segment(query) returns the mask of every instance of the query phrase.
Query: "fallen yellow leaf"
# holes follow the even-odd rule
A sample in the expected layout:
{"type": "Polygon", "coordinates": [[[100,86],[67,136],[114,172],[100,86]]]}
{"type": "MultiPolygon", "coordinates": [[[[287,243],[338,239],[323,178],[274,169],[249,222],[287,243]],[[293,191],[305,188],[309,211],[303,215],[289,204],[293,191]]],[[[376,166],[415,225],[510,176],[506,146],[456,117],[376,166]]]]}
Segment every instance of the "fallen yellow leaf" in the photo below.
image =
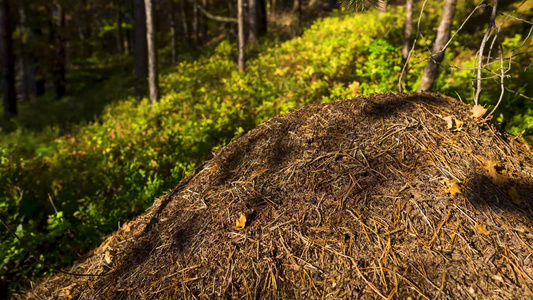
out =
{"type": "Polygon", "coordinates": [[[522,204],[522,200],[521,200],[517,190],[516,187],[511,187],[508,192],[511,199],[514,204],[518,205],[522,204]]]}
{"type": "Polygon", "coordinates": [[[474,226],[475,229],[481,234],[487,235],[487,236],[491,233],[487,230],[486,225],[477,224],[477,222],[474,226]]]}
{"type": "Polygon", "coordinates": [[[451,130],[452,131],[458,131],[462,130],[462,129],[464,122],[463,122],[452,117],[450,116],[448,116],[443,118],[447,123],[447,128],[451,130]]]}
{"type": "Polygon", "coordinates": [[[448,193],[449,193],[454,196],[457,194],[461,193],[461,189],[458,181],[451,179],[453,180],[445,180],[444,182],[446,185],[445,192],[448,193]]]}
{"type": "Polygon", "coordinates": [[[485,167],[484,167],[487,172],[489,177],[492,179],[493,183],[500,185],[506,182],[506,178],[502,175],[496,170],[496,166],[498,165],[498,162],[494,160],[488,160],[485,167]]]}
{"type": "Polygon", "coordinates": [[[244,213],[240,213],[240,215],[236,222],[235,230],[241,230],[245,227],[247,219],[246,215],[244,213]]]}
{"type": "Polygon", "coordinates": [[[487,109],[482,106],[478,104],[478,105],[473,106],[471,110],[472,116],[473,118],[477,119],[481,117],[486,113],[487,109]]]}

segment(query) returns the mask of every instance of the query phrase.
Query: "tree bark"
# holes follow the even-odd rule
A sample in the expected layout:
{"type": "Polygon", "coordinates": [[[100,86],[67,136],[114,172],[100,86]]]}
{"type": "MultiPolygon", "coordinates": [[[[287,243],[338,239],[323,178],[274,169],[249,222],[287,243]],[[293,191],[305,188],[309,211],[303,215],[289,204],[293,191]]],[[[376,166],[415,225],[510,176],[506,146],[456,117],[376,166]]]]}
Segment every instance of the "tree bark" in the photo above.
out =
{"type": "Polygon", "coordinates": [[[456,8],[457,0],[445,0],[443,9],[442,18],[437,31],[436,39],[434,43],[430,59],[425,68],[424,73],[418,91],[426,91],[430,90],[437,76],[438,68],[444,57],[445,50],[444,46],[445,46],[450,36],[450,33],[456,8]]]}
{"type": "Polygon", "coordinates": [[[249,31],[248,40],[250,43],[254,43],[258,38],[259,33],[258,28],[258,0],[248,0],[248,25],[249,31]]]}
{"type": "Polygon", "coordinates": [[[144,0],[145,4],[146,12],[146,28],[148,52],[149,93],[151,103],[153,104],[157,102],[159,98],[158,76],[157,63],[157,51],[155,43],[154,20],[154,13],[152,0],[144,0]]]}
{"type": "Polygon", "coordinates": [[[134,0],[134,64],[135,74],[137,78],[142,80],[146,79],[147,75],[147,54],[146,25],[145,21],[146,17],[145,10],[145,6],[143,0],[134,0]]]}
{"type": "Polygon", "coordinates": [[[53,33],[54,39],[54,43],[55,57],[52,69],[54,80],[54,84],[56,99],[59,99],[64,96],[66,92],[65,71],[66,58],[65,47],[65,38],[64,34],[65,28],[65,15],[63,7],[58,1],[54,1],[52,12],[52,17],[54,21],[52,26],[54,27],[53,33]]]}
{"type": "MultiPolygon", "coordinates": [[[[201,19],[201,27],[200,25],[202,37],[202,42],[206,42],[207,40],[208,24],[208,20],[204,13],[201,19]]],[[[204,9],[204,10],[208,11],[209,9],[209,1],[207,0],[202,0],[202,5],[204,9]]]]}
{"type": "Polygon", "coordinates": [[[199,43],[199,23],[198,4],[197,0],[193,0],[193,10],[192,16],[193,18],[192,23],[193,37],[194,35],[195,44],[198,45],[199,43]]]}
{"type": "Polygon", "coordinates": [[[402,50],[402,65],[404,65],[407,60],[410,51],[411,39],[412,32],[413,28],[412,24],[413,4],[413,0],[407,0],[406,3],[406,16],[405,25],[404,38],[404,42],[402,50]]]}
{"type": "Polygon", "coordinates": [[[14,58],[11,21],[10,16],[10,9],[8,0],[0,0],[0,62],[2,79],[4,116],[7,120],[11,116],[17,114],[15,81],[14,58]]]}
{"type": "Polygon", "coordinates": [[[27,26],[27,19],[24,1],[21,1],[18,11],[19,17],[18,33],[19,39],[19,57],[21,77],[21,81],[22,99],[24,102],[28,102],[36,96],[35,66],[35,61],[34,56],[31,52],[34,46],[32,45],[33,37],[31,31],[27,26]]]}
{"type": "Polygon", "coordinates": [[[181,1],[180,4],[180,16],[182,21],[182,25],[184,34],[184,36],[189,44],[191,44],[191,33],[189,29],[189,26],[186,13],[186,1],[181,1]]]}
{"type": "Polygon", "coordinates": [[[175,6],[173,0],[169,0],[169,17],[171,36],[171,50],[172,62],[174,65],[177,61],[177,35],[175,13],[175,6]]]}
{"type": "Polygon", "coordinates": [[[244,13],[243,0],[238,0],[238,54],[238,66],[241,71],[245,71],[245,63],[244,50],[245,44],[244,21],[245,23],[244,17],[244,13]]]}

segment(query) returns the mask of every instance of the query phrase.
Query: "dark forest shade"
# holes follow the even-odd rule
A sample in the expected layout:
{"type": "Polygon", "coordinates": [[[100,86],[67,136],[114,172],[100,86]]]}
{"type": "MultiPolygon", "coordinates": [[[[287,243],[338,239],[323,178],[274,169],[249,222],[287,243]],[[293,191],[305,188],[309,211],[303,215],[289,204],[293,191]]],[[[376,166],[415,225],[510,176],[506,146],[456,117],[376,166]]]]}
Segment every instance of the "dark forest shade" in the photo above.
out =
{"type": "Polygon", "coordinates": [[[56,99],[58,99],[64,96],[66,91],[65,66],[66,62],[65,41],[65,14],[63,6],[57,1],[52,4],[51,15],[52,20],[51,27],[55,53],[52,69],[56,99]]]}
{"type": "Polygon", "coordinates": [[[134,66],[135,74],[138,79],[146,79],[148,70],[147,69],[147,41],[146,41],[145,6],[143,0],[134,0],[134,66]]]}
{"type": "Polygon", "coordinates": [[[4,115],[6,118],[17,113],[16,102],[15,78],[14,65],[13,43],[12,36],[12,30],[10,16],[10,9],[8,0],[0,0],[0,61],[1,69],[4,111],[4,115]]]}

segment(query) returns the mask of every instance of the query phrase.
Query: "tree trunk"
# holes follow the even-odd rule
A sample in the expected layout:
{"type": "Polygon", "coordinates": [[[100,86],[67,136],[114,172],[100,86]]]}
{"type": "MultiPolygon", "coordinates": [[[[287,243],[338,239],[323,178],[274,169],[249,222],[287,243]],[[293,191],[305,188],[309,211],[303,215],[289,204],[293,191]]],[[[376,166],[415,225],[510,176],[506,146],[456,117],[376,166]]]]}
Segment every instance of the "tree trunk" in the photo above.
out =
{"type": "Polygon", "coordinates": [[[134,0],[134,64],[135,74],[137,78],[142,80],[146,79],[147,75],[147,48],[145,14],[145,6],[143,0],[134,0]]]}
{"type": "Polygon", "coordinates": [[[149,86],[150,100],[152,104],[156,103],[159,98],[158,76],[157,63],[157,51],[155,43],[154,20],[154,13],[152,0],[144,0],[145,4],[146,12],[146,29],[147,37],[146,35],[148,50],[148,60],[149,82],[149,86]]]}
{"type": "Polygon", "coordinates": [[[4,116],[7,120],[11,116],[17,114],[15,81],[14,58],[13,48],[12,31],[10,16],[10,10],[8,0],[0,0],[0,61],[2,80],[3,96],[4,116]]]}
{"type": "Polygon", "coordinates": [[[171,36],[171,47],[172,63],[176,65],[177,59],[177,35],[175,13],[175,9],[173,0],[169,0],[169,17],[171,36]]]}
{"type": "MultiPolygon", "coordinates": [[[[202,40],[203,42],[207,42],[208,23],[208,21],[207,17],[203,14],[202,13],[201,24],[201,28],[202,40]]],[[[209,11],[209,1],[207,0],[202,0],[202,4],[203,8],[207,11],[209,11]]]]}
{"type": "Polygon", "coordinates": [[[66,91],[65,72],[66,57],[65,48],[65,38],[64,34],[65,28],[65,15],[63,7],[58,1],[54,1],[52,12],[52,17],[54,21],[52,26],[54,27],[53,33],[54,39],[54,44],[55,56],[54,63],[52,69],[54,80],[54,84],[56,99],[59,99],[64,96],[66,91]]]}
{"type": "Polygon", "coordinates": [[[402,66],[406,62],[410,51],[411,39],[412,32],[413,28],[412,24],[413,4],[413,0],[407,0],[406,3],[406,18],[405,22],[404,41],[402,52],[402,66]]]}
{"type": "Polygon", "coordinates": [[[244,13],[243,0],[238,0],[238,54],[238,66],[241,71],[245,71],[245,63],[244,50],[245,44],[244,21],[245,23],[244,17],[244,13]]]}
{"type": "Polygon", "coordinates": [[[457,0],[445,0],[443,9],[442,18],[439,27],[438,27],[436,39],[434,43],[430,59],[425,68],[424,73],[418,91],[426,91],[430,90],[436,78],[439,65],[443,59],[445,51],[444,47],[449,39],[454,16],[456,8],[457,0]]]}
{"type": "Polygon", "coordinates": [[[192,29],[195,42],[196,45],[200,44],[199,43],[199,20],[198,5],[197,1],[199,0],[193,0],[193,9],[192,18],[193,16],[192,25],[192,29]]]}
{"type": "Polygon", "coordinates": [[[258,28],[258,0],[248,0],[248,25],[249,31],[248,40],[250,43],[254,43],[258,38],[259,33],[258,28]]]}
{"type": "Polygon", "coordinates": [[[24,102],[28,102],[36,96],[36,89],[34,57],[31,53],[33,37],[31,31],[27,26],[27,22],[26,11],[24,1],[21,1],[18,12],[19,14],[19,50],[20,52],[19,57],[21,76],[21,82],[22,98],[24,102]]]}
{"type": "Polygon", "coordinates": [[[116,19],[117,27],[115,32],[116,38],[117,48],[117,52],[119,56],[122,56],[124,52],[123,36],[122,27],[122,5],[121,0],[117,0],[116,3],[116,19]]]}

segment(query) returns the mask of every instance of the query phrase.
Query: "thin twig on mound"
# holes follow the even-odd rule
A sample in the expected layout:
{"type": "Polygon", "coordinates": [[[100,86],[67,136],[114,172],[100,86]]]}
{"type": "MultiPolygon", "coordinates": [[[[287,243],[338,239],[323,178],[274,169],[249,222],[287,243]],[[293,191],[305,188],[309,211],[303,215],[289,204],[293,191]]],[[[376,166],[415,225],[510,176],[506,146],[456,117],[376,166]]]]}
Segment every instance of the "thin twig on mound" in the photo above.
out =
{"type": "Polygon", "coordinates": [[[533,297],[533,157],[528,147],[518,139],[470,117],[469,107],[448,97],[431,94],[377,94],[338,102],[309,106],[272,119],[221,149],[205,165],[167,197],[160,198],[149,211],[122,227],[86,259],[72,267],[72,273],[111,271],[106,277],[90,278],[59,274],[37,285],[20,298],[39,298],[126,299],[135,298],[164,299],[281,299],[346,299],[403,298],[445,299],[533,297]],[[449,129],[445,117],[456,124],[449,129]]]}

